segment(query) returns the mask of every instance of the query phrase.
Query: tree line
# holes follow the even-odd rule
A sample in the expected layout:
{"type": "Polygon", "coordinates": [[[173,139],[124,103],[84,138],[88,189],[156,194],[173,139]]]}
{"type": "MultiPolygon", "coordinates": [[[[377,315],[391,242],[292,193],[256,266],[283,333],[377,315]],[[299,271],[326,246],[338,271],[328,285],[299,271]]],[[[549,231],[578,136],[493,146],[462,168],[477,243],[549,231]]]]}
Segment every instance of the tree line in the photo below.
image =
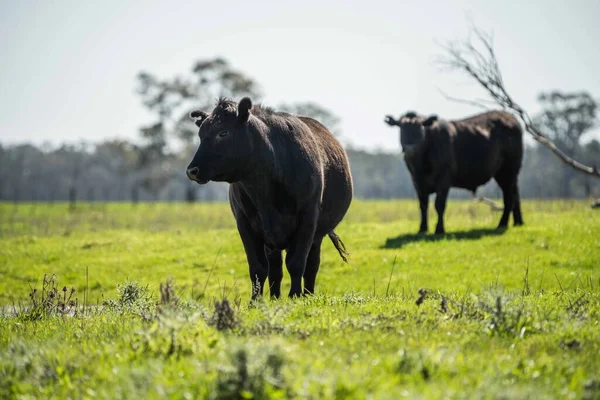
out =
{"type": "MultiPolygon", "coordinates": [[[[236,70],[224,58],[196,61],[188,74],[163,80],[148,72],[141,72],[136,76],[141,103],[154,115],[155,121],[139,128],[139,141],[111,140],[95,143],[67,143],[54,147],[25,144],[9,146],[0,144],[0,201],[70,201],[73,206],[80,201],[218,201],[227,199],[228,184],[215,182],[200,186],[186,179],[185,169],[197,147],[196,139],[197,129],[187,115],[192,108],[210,112],[217,97],[240,98],[247,95],[259,101],[262,96],[260,86],[251,78],[236,70]]],[[[563,153],[596,167],[600,160],[600,140],[583,141],[584,135],[597,126],[597,103],[589,93],[552,91],[539,94],[538,100],[543,110],[533,120],[535,127],[553,141],[563,153]]],[[[526,146],[523,167],[519,178],[521,194],[523,198],[579,198],[600,196],[600,184],[597,179],[577,172],[557,159],[549,149],[536,143],[526,146]]],[[[347,145],[357,198],[414,198],[415,191],[400,152],[366,151],[347,145]]],[[[340,119],[325,107],[315,103],[278,104],[275,109],[310,116],[320,121],[336,135],[341,136],[340,119]]],[[[477,193],[489,197],[498,197],[500,192],[495,183],[491,181],[477,193]]],[[[452,197],[470,197],[470,192],[453,190],[452,197]]]]}

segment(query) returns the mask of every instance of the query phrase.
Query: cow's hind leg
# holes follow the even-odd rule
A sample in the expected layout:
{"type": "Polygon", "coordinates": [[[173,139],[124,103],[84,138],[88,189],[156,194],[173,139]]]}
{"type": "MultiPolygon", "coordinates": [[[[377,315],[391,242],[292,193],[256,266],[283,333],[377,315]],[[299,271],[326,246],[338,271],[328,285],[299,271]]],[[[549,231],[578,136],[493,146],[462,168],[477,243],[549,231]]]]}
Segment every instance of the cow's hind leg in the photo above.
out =
{"type": "Polygon", "coordinates": [[[270,294],[271,298],[279,298],[281,293],[281,282],[283,277],[282,254],[281,250],[272,250],[265,246],[265,251],[266,257],[268,261],[268,275],[270,294]]]}
{"type": "Polygon", "coordinates": [[[320,264],[320,260],[321,248],[323,237],[315,237],[307,258],[306,266],[304,274],[304,295],[310,294],[314,294],[315,283],[320,264]]]}
{"type": "Polygon", "coordinates": [[[318,212],[318,201],[313,201],[307,209],[302,211],[299,217],[300,224],[293,240],[286,253],[286,264],[291,280],[291,285],[289,297],[296,297],[303,294],[302,285],[308,255],[314,241],[314,237],[317,224],[318,212]]]}
{"type": "Polygon", "coordinates": [[[435,203],[435,207],[438,215],[438,219],[436,227],[435,234],[445,234],[444,221],[444,216],[449,188],[444,188],[437,191],[436,196],[435,203]]]}
{"type": "Polygon", "coordinates": [[[504,210],[501,218],[497,228],[499,229],[503,229],[507,228],[510,214],[513,210],[516,180],[513,174],[509,174],[505,171],[500,171],[494,178],[500,187],[503,193],[504,210]]]}
{"type": "Polygon", "coordinates": [[[524,224],[522,217],[520,203],[520,197],[518,185],[517,181],[514,185],[513,194],[514,192],[514,202],[513,213],[514,225],[516,226],[520,226],[524,224]]]}

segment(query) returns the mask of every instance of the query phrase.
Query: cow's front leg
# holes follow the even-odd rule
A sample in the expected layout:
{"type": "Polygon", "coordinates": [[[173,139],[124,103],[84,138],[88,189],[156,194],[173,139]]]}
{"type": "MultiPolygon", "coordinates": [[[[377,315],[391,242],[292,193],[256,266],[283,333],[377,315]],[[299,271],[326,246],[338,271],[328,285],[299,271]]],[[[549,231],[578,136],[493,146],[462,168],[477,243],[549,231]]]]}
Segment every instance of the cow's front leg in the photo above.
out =
{"type": "Polygon", "coordinates": [[[438,215],[438,219],[435,232],[437,234],[445,234],[444,223],[444,214],[449,190],[448,186],[440,189],[439,188],[436,192],[435,207],[438,215]]]}
{"type": "Polygon", "coordinates": [[[286,254],[286,265],[291,278],[291,288],[289,293],[289,297],[294,297],[302,295],[302,280],[306,266],[307,258],[313,242],[318,219],[318,203],[316,202],[298,215],[298,221],[299,225],[286,254]]]}
{"type": "Polygon", "coordinates": [[[283,277],[282,262],[282,254],[281,250],[271,249],[267,246],[265,246],[265,252],[268,262],[269,267],[268,272],[269,285],[271,298],[280,298],[280,292],[281,282],[283,277]]]}
{"type": "Polygon", "coordinates": [[[420,224],[419,233],[427,233],[428,229],[428,213],[429,195],[424,192],[420,192],[418,195],[419,202],[421,215],[421,220],[420,224]]]}
{"type": "Polygon", "coordinates": [[[252,286],[252,301],[263,295],[264,286],[268,272],[268,264],[264,248],[264,241],[260,234],[253,231],[249,222],[245,217],[239,217],[237,221],[238,230],[243,243],[249,267],[249,273],[252,286]]]}
{"type": "Polygon", "coordinates": [[[275,246],[277,240],[277,236],[275,231],[275,227],[273,222],[274,218],[271,211],[267,209],[263,209],[260,213],[263,229],[263,234],[264,240],[267,245],[275,246]]]}

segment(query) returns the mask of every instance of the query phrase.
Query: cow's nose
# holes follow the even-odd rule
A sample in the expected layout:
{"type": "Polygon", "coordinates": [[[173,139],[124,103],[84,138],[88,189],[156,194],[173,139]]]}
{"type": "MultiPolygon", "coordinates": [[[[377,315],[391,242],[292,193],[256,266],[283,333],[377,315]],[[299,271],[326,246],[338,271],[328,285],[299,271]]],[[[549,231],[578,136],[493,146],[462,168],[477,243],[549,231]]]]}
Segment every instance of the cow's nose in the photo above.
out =
{"type": "Polygon", "coordinates": [[[190,180],[195,180],[195,178],[199,170],[197,167],[187,168],[187,175],[190,180]]]}

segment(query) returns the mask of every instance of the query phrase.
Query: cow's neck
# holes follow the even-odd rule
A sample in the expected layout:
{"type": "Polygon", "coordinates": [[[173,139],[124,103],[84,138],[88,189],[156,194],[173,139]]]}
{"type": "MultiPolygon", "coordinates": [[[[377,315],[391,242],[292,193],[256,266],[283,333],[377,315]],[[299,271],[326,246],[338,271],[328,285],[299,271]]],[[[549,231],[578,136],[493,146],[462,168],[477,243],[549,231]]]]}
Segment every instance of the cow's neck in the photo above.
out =
{"type": "Polygon", "coordinates": [[[413,165],[417,167],[421,166],[423,163],[425,151],[424,146],[421,146],[420,148],[415,151],[414,151],[409,154],[405,153],[404,158],[406,163],[409,164],[413,165]]]}

